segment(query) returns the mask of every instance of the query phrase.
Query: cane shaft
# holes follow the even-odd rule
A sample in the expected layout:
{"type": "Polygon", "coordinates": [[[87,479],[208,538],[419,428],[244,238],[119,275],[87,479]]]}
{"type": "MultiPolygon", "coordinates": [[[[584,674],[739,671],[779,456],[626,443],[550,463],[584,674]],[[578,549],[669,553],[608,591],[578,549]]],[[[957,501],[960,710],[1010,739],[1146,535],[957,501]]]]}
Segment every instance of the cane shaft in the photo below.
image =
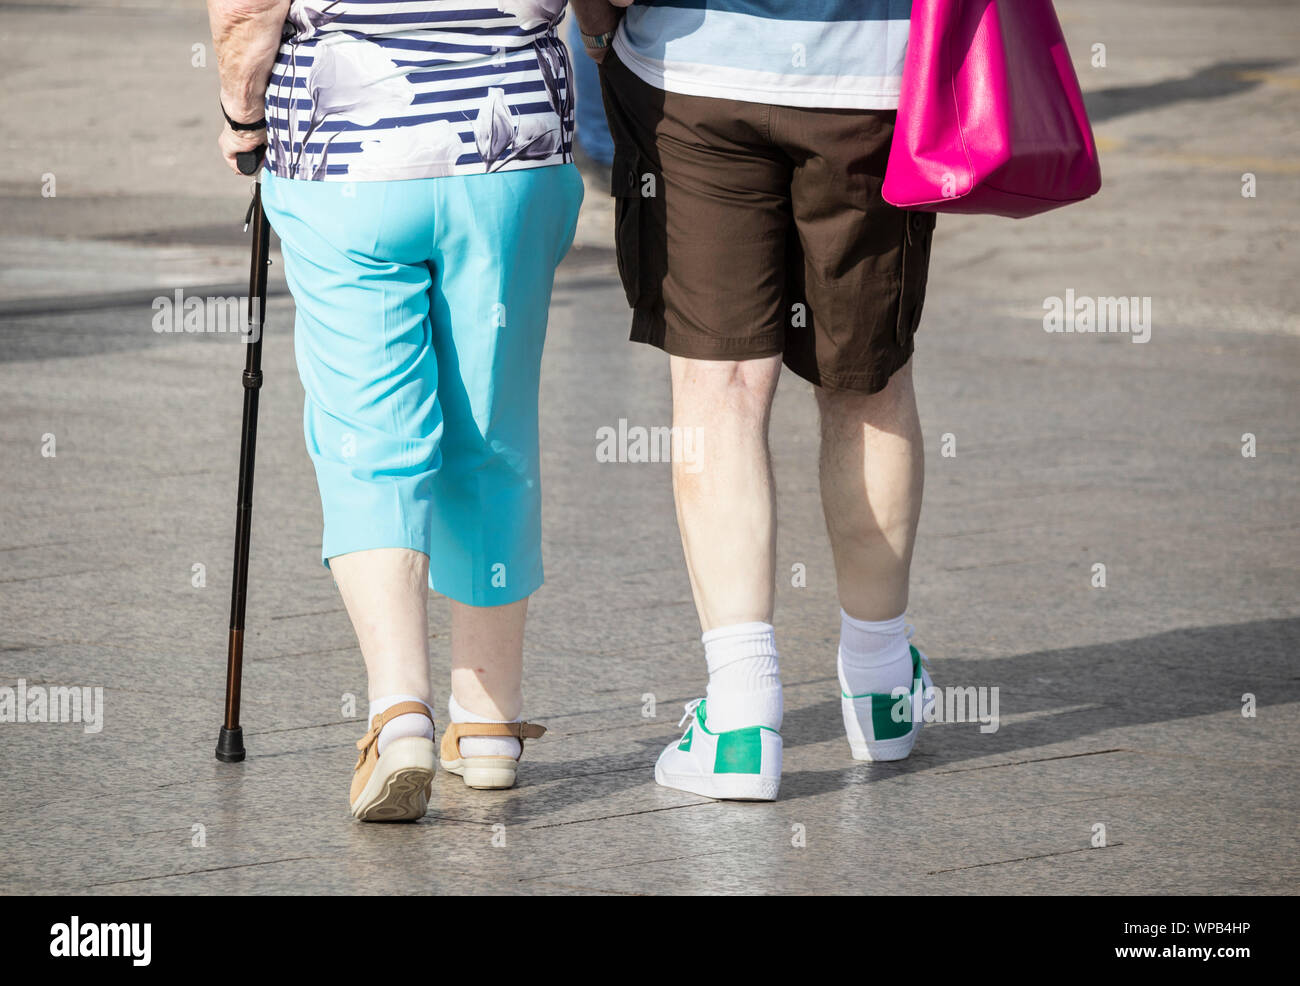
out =
{"type": "MultiPolygon", "coordinates": [[[[243,378],[244,393],[229,634],[228,641],[227,676],[223,737],[234,736],[239,760],[243,757],[242,741],[239,737],[239,721],[250,540],[261,368],[262,337],[267,289],[267,273],[270,229],[261,204],[260,185],[254,185],[251,220],[253,245],[250,267],[248,328],[249,334],[243,378]]],[[[219,759],[236,759],[232,749],[226,757],[219,745],[218,754],[219,759]]]]}

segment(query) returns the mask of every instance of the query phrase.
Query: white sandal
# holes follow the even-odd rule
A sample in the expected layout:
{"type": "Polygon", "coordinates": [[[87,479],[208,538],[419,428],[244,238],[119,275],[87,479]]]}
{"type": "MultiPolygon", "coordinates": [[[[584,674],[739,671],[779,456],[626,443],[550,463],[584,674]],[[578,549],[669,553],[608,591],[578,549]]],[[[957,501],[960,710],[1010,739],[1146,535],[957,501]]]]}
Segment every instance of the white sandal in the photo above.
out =
{"type": "Polygon", "coordinates": [[[547,730],[539,724],[523,722],[479,723],[450,723],[442,737],[440,764],[444,770],[461,776],[468,787],[479,789],[507,789],[515,784],[519,758],[506,756],[490,756],[462,757],[458,742],[465,737],[513,737],[519,740],[521,758],[525,738],[540,738],[547,730]]]}

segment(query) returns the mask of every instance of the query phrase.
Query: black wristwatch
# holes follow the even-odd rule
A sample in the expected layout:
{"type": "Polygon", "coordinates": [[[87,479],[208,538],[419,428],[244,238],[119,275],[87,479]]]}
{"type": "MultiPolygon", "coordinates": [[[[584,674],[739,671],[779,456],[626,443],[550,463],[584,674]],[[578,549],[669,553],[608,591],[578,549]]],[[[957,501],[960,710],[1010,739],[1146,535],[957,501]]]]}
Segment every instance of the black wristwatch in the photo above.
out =
{"type": "Polygon", "coordinates": [[[224,107],[219,98],[219,103],[225,120],[232,130],[239,132],[248,132],[260,130],[266,128],[266,121],[264,117],[257,121],[249,123],[243,123],[236,121],[225,111],[224,107]]]}

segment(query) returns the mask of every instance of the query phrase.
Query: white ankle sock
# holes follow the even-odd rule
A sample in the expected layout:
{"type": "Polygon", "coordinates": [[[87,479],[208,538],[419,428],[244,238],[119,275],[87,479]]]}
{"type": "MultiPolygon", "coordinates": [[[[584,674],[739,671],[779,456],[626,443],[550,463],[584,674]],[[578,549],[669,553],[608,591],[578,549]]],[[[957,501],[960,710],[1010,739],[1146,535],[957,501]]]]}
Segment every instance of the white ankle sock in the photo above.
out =
{"type": "MultiPolygon", "coordinates": [[[[406,713],[398,716],[387,722],[381,731],[377,743],[377,751],[381,756],[386,746],[393,740],[405,737],[422,736],[431,740],[435,737],[431,719],[417,713],[406,713]]],[[[432,708],[420,698],[407,694],[395,694],[371,700],[369,704],[369,721],[373,722],[374,717],[395,705],[404,702],[418,702],[426,707],[432,717],[432,708]]]]}
{"type": "MultiPolygon", "coordinates": [[[[519,757],[521,753],[520,740],[509,736],[497,737],[493,736],[481,737],[463,737],[458,743],[461,757],[498,756],[519,757]]],[[[449,714],[452,722],[463,723],[496,723],[504,720],[490,719],[474,714],[459,704],[453,694],[449,700],[449,714]]],[[[518,722],[519,718],[509,721],[518,722]]]]}
{"type": "Polygon", "coordinates": [[[839,650],[839,672],[846,690],[853,696],[869,693],[890,694],[895,687],[912,687],[912,663],[903,614],[886,621],[864,621],[853,618],[842,610],[841,636],[839,650]]]}
{"type": "Polygon", "coordinates": [[[716,628],[703,634],[709,673],[706,712],[708,729],[717,732],[759,725],[779,730],[783,715],[782,692],[773,627],[768,623],[754,622],[716,628]]]}

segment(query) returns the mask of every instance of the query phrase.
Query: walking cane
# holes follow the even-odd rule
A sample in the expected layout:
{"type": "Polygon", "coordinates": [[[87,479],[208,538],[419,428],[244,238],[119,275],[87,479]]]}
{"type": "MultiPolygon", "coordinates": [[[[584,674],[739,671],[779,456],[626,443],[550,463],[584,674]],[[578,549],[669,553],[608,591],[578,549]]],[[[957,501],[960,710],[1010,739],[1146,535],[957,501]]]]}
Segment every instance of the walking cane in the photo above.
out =
{"type": "MultiPolygon", "coordinates": [[[[247,344],[245,369],[242,378],[244,393],[230,618],[224,719],[215,753],[217,760],[225,762],[241,762],[246,756],[239,719],[243,648],[259,391],[262,382],[261,363],[262,336],[267,290],[267,268],[269,264],[269,227],[262,207],[260,184],[255,182],[248,212],[245,218],[245,230],[251,224],[253,233],[250,269],[248,324],[253,336],[247,344]]],[[[266,148],[262,146],[253,151],[238,153],[236,163],[241,174],[253,175],[260,165],[266,148]]]]}

